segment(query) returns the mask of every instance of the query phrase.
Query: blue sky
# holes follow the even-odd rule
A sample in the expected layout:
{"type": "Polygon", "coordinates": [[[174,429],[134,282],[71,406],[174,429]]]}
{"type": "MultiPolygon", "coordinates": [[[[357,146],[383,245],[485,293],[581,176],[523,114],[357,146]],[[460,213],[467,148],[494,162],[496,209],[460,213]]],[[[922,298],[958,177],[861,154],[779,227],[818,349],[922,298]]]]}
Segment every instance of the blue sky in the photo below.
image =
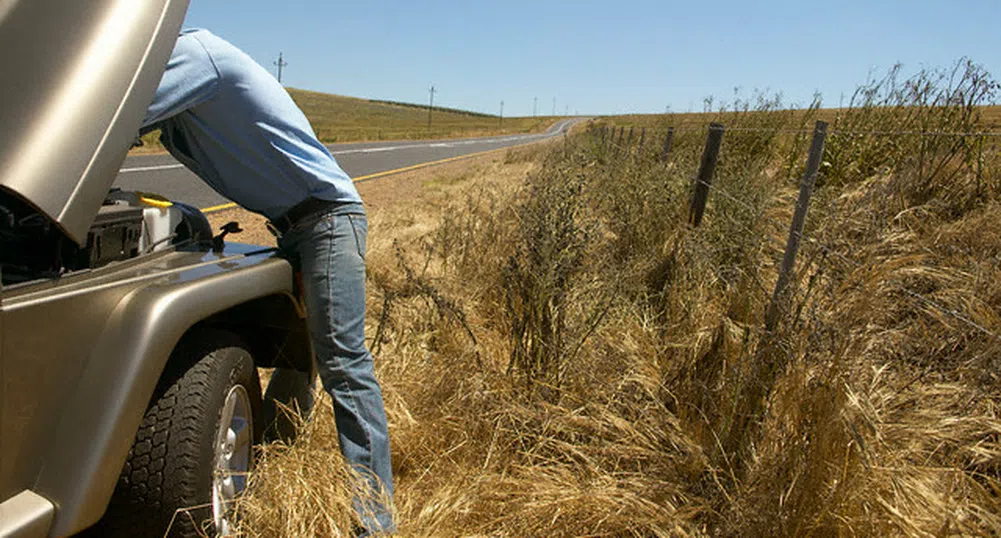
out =
{"type": "Polygon", "coordinates": [[[787,104],[808,104],[815,91],[821,92],[826,106],[835,106],[872,72],[881,73],[900,61],[908,74],[923,67],[950,67],[964,55],[983,65],[996,79],[1001,77],[1001,0],[843,0],[826,2],[814,0],[717,0],[713,2],[658,0],[575,1],[389,0],[332,1],[192,0],[185,26],[208,28],[248,52],[257,61],[271,70],[280,50],[288,63],[282,81],[288,86],[352,96],[426,103],[430,84],[436,85],[435,104],[497,114],[503,99],[505,116],[532,115],[535,97],[539,114],[551,114],[555,97],[557,113],[602,114],[702,110],[705,96],[731,100],[737,87],[744,98],[756,90],[781,91],[787,104]]]}

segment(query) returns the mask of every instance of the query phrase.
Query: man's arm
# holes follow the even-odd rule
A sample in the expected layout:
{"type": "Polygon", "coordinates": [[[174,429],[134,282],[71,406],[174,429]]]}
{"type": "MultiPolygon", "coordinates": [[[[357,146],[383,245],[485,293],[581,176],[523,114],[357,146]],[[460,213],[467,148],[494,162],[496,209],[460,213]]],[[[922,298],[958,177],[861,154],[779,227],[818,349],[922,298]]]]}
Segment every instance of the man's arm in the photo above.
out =
{"type": "Polygon", "coordinates": [[[182,33],[178,38],[153,100],[143,121],[141,132],[148,131],[151,125],[175,115],[212,98],[216,93],[220,76],[210,56],[196,37],[197,33],[182,33]]]}

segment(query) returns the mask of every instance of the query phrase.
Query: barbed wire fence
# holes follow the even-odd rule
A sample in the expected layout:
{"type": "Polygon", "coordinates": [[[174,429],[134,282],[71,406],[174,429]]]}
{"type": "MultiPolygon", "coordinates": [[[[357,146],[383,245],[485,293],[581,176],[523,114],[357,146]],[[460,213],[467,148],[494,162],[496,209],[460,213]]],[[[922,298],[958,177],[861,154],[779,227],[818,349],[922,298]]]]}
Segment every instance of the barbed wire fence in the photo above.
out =
{"type": "MultiPolygon", "coordinates": [[[[710,192],[722,197],[753,214],[761,214],[760,210],[713,182],[725,132],[807,135],[812,136],[805,169],[799,183],[799,191],[788,232],[778,276],[765,316],[765,329],[769,334],[777,328],[781,313],[788,312],[787,303],[795,287],[795,264],[800,245],[805,242],[856,270],[866,269],[866,265],[843,254],[836,248],[818,238],[809,236],[804,231],[810,202],[823,159],[826,142],[829,136],[900,136],[947,137],[976,140],[978,155],[978,183],[983,163],[983,145],[985,140],[1001,139],[1001,132],[987,131],[952,132],[948,131],[878,130],[832,130],[827,122],[818,120],[812,129],[775,129],[752,127],[726,127],[720,122],[698,127],[669,127],[664,131],[657,131],[664,137],[656,157],[662,163],[668,162],[671,157],[676,134],[706,133],[706,140],[698,170],[692,181],[691,196],[688,202],[688,226],[694,229],[699,227],[705,214],[710,192]]],[[[944,304],[889,278],[886,282],[894,289],[927,307],[953,319],[975,331],[995,340],[1001,341],[1001,333],[976,321],[974,315],[944,304]]],[[[633,126],[626,135],[624,126],[617,127],[602,126],[592,132],[592,137],[606,149],[611,151],[616,159],[643,151],[648,128],[640,128],[637,147],[632,147],[633,126]]],[[[728,215],[721,213],[736,227],[749,234],[760,234],[728,215]]],[[[771,225],[781,228],[785,225],[772,217],[762,216],[771,225]]]]}

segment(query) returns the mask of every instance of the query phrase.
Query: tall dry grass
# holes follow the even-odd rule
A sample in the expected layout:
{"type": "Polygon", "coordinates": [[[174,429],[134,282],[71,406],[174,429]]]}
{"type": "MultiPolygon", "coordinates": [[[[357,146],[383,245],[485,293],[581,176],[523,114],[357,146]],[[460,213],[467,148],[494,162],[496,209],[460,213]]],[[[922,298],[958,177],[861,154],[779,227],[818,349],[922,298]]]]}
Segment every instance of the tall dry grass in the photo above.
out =
{"type": "MultiPolygon", "coordinates": [[[[408,536],[987,536],[1001,534],[1001,421],[998,417],[1001,357],[1001,151],[997,138],[947,137],[941,133],[979,131],[978,107],[992,102],[998,86],[975,65],[962,64],[954,74],[924,73],[903,82],[871,81],[859,91],[862,98],[834,119],[821,183],[817,188],[791,294],[775,333],[764,332],[764,313],[776,276],[808,139],[795,133],[811,118],[788,113],[770,98],[732,107],[718,118],[729,127],[705,219],[698,230],[687,226],[687,201],[704,139],[699,131],[679,130],[670,162],[659,162],[659,144],[616,151],[596,129],[551,147],[511,152],[506,160],[453,182],[434,184],[411,204],[373,216],[369,259],[370,329],[390,418],[401,535],[408,536]],[[939,137],[872,134],[917,129],[939,131],[939,137]]],[[[247,530],[262,536],[330,536],[350,528],[328,418],[324,408],[304,441],[289,448],[267,448],[247,501],[247,530]]]]}

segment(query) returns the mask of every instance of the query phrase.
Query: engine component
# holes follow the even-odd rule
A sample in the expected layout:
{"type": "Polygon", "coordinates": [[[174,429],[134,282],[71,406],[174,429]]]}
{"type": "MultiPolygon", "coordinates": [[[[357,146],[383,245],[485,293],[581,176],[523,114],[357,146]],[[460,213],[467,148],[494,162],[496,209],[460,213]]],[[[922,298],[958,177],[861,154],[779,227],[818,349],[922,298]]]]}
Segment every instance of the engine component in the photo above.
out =
{"type": "Polygon", "coordinates": [[[72,270],[99,267],[113,261],[119,261],[129,259],[138,255],[143,223],[143,212],[142,208],[116,203],[101,207],[88,233],[86,246],[64,260],[66,268],[72,270]]]}

